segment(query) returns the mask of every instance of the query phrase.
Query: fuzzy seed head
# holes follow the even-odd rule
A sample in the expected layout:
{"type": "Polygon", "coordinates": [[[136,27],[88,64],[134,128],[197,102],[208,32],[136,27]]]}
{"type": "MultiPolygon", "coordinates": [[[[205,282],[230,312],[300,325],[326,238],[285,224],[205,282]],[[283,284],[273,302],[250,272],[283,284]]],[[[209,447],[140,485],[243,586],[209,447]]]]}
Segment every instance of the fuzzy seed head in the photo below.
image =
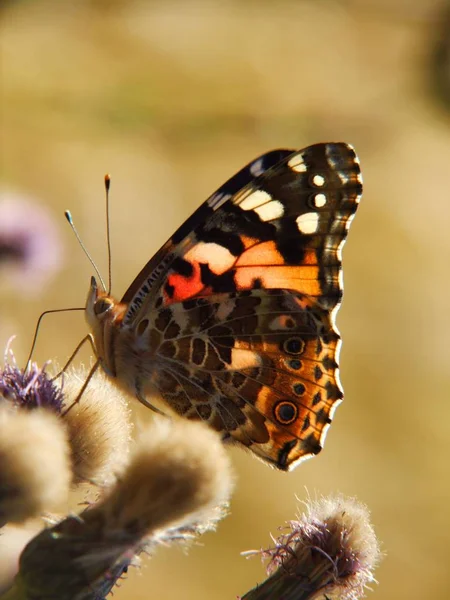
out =
{"type": "Polygon", "coordinates": [[[104,497],[79,515],[68,517],[51,528],[45,529],[27,545],[20,558],[20,569],[14,585],[28,598],[55,598],[67,600],[105,597],[116,581],[133,561],[135,556],[144,550],[153,552],[158,545],[176,541],[185,541],[213,526],[211,521],[218,518],[217,508],[228,500],[232,484],[228,460],[218,436],[202,424],[179,420],[172,422],[160,419],[142,433],[135,450],[117,482],[104,497]]]}
{"type": "Polygon", "coordinates": [[[58,417],[45,409],[38,409],[32,412],[22,411],[6,406],[1,406],[0,414],[0,523],[12,522],[17,523],[32,517],[38,516],[44,512],[58,507],[67,500],[71,478],[71,474],[68,444],[65,431],[58,417]]]}
{"type": "Polygon", "coordinates": [[[157,420],[141,434],[129,463],[118,484],[103,504],[106,520],[111,530],[117,529],[142,534],[163,528],[187,526],[191,524],[217,519],[217,507],[227,503],[232,489],[232,479],[228,457],[217,434],[201,423],[182,420],[171,421],[163,418],[157,420]]]}
{"type": "MultiPolygon", "coordinates": [[[[111,482],[117,472],[121,471],[128,458],[131,433],[130,411],[126,400],[117,387],[112,385],[103,375],[97,374],[91,381],[79,402],[75,405],[63,416],[62,420],[67,429],[71,450],[73,474],[75,483],[83,481],[94,481],[104,485],[111,482]]],[[[66,406],[71,406],[87,376],[87,372],[79,370],[67,373],[64,378],[64,397],[66,406]]]]}

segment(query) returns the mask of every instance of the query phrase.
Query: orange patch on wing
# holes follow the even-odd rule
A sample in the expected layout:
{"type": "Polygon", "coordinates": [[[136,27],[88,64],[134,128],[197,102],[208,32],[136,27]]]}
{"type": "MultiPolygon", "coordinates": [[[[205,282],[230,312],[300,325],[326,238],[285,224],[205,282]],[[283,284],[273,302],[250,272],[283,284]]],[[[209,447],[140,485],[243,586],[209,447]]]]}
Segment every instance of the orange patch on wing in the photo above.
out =
{"type": "Polygon", "coordinates": [[[236,266],[273,265],[284,265],[284,260],[281,254],[277,250],[275,242],[270,241],[268,242],[260,243],[252,246],[241,255],[237,261],[236,266]]]}
{"type": "Polygon", "coordinates": [[[301,429],[305,415],[309,412],[300,406],[298,416],[295,422],[289,425],[284,425],[280,426],[275,420],[274,409],[276,403],[283,399],[283,394],[275,391],[267,387],[262,387],[259,393],[254,407],[268,418],[265,424],[270,436],[270,440],[269,445],[271,450],[270,454],[276,460],[279,451],[283,447],[285,443],[290,441],[296,437],[301,439],[301,429]]]}
{"type": "Polygon", "coordinates": [[[318,265],[318,260],[316,250],[312,249],[305,251],[302,258],[302,264],[307,265],[318,265]]]}
{"type": "Polygon", "coordinates": [[[257,239],[249,237],[244,235],[240,235],[240,238],[242,242],[244,245],[245,249],[248,249],[255,245],[256,242],[257,244],[257,239]]]}
{"type": "Polygon", "coordinates": [[[200,293],[207,295],[212,291],[205,287],[201,280],[201,275],[200,264],[207,264],[213,273],[219,275],[231,268],[234,264],[236,259],[227,249],[219,244],[199,242],[188,251],[183,258],[191,264],[193,268],[193,273],[188,277],[177,273],[173,273],[167,278],[168,284],[174,288],[173,295],[169,297],[165,292],[165,305],[185,300],[194,296],[200,293]]]}
{"type": "Polygon", "coordinates": [[[165,305],[175,302],[180,302],[189,298],[199,293],[205,287],[201,280],[201,275],[200,268],[198,263],[192,263],[193,271],[191,277],[186,277],[177,273],[174,273],[169,276],[167,280],[169,285],[174,287],[173,295],[170,298],[165,292],[165,305]]]}
{"type": "Polygon", "coordinates": [[[295,290],[301,293],[313,296],[322,294],[319,281],[319,270],[318,266],[275,266],[262,268],[259,264],[257,267],[238,267],[235,276],[236,285],[238,289],[248,289],[253,287],[255,279],[259,279],[262,283],[262,287],[268,289],[281,288],[295,290]]]}

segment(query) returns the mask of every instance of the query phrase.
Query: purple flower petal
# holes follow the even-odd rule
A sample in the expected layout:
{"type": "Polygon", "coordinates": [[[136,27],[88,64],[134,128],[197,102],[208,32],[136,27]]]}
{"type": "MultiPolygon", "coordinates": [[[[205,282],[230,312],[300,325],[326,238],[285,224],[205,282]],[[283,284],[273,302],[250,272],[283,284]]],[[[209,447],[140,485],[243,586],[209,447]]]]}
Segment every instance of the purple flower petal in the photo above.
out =
{"type": "Polygon", "coordinates": [[[63,252],[60,237],[52,216],[46,209],[31,200],[10,192],[2,192],[0,196],[0,281],[6,278],[15,286],[28,292],[39,291],[60,268],[62,263],[63,252]]]}

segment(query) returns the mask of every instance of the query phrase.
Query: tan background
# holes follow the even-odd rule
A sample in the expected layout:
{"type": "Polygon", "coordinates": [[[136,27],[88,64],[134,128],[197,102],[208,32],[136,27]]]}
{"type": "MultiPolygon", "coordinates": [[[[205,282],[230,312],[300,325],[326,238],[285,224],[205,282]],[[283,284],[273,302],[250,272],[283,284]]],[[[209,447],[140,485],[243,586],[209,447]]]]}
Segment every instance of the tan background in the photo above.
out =
{"type": "MultiPolygon", "coordinates": [[[[368,503],[386,556],[376,575],[380,583],[370,598],[389,600],[442,598],[450,587],[449,367],[450,133],[449,114],[434,94],[432,55],[442,33],[443,3],[437,0],[269,1],[152,2],[22,1],[1,3],[1,184],[32,196],[52,210],[67,250],[64,268],[40,296],[1,290],[0,348],[12,333],[18,334],[13,348],[23,362],[38,314],[46,308],[84,305],[91,269],[61,216],[63,209],[70,207],[82,236],[102,270],[106,272],[102,178],[106,170],[112,173],[113,290],[119,297],[148,258],[205,197],[254,156],[275,147],[300,147],[319,141],[351,141],[361,158],[366,192],[344,253],[346,296],[338,321],[344,340],[341,362],[346,401],[338,410],[323,453],[290,474],[277,473],[240,451],[231,452],[239,479],[229,518],[186,555],[177,548],[163,549],[139,571],[132,570],[114,597],[118,600],[148,598],[198,600],[235,598],[265,576],[258,560],[246,561],[239,552],[271,543],[268,534],[296,513],[296,496],[342,492],[368,503]]],[[[66,358],[86,330],[80,314],[57,315],[43,326],[36,359],[66,358]]]]}

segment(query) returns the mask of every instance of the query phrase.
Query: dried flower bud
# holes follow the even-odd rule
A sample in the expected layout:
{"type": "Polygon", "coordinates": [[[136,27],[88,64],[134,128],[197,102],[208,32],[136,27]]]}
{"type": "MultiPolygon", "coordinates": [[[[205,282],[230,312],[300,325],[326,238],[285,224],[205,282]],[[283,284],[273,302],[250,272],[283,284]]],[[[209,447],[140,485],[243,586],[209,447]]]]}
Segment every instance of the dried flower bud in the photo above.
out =
{"type": "Polygon", "coordinates": [[[245,595],[242,600],[260,600],[268,598],[282,598],[286,600],[311,600],[322,596],[344,600],[356,600],[364,596],[364,590],[368,584],[375,581],[373,571],[380,559],[380,551],[378,542],[369,520],[369,514],[366,507],[354,499],[339,496],[334,498],[326,498],[306,504],[307,512],[297,520],[289,523],[289,531],[278,538],[274,547],[258,552],[253,551],[245,554],[260,554],[264,558],[269,559],[268,571],[271,575],[265,582],[245,595]]]}
{"type": "Polygon", "coordinates": [[[153,426],[145,430],[139,438],[128,468],[121,478],[121,482],[104,502],[104,510],[109,529],[142,532],[163,528],[174,525],[183,525],[196,521],[208,521],[214,508],[227,502],[231,492],[232,482],[228,457],[223,448],[218,435],[203,424],[184,420],[170,421],[166,419],[155,419],[153,426]]]}
{"type": "Polygon", "coordinates": [[[81,515],[67,518],[55,526],[42,532],[29,543],[21,555],[20,570],[10,597],[45,597],[63,600],[103,598],[139,552],[154,549],[159,543],[188,538],[213,526],[220,513],[218,508],[228,500],[232,485],[228,459],[218,436],[203,424],[184,421],[169,422],[158,420],[142,434],[128,466],[117,483],[100,502],[84,511],[81,515]]]}
{"type": "MultiPolygon", "coordinates": [[[[131,431],[130,413],[126,399],[117,387],[112,385],[103,375],[97,374],[90,382],[79,402],[70,409],[62,418],[63,422],[67,428],[71,450],[73,474],[75,483],[88,480],[97,482],[103,485],[108,482],[121,469],[128,459],[129,446],[131,431]]],[[[71,406],[87,376],[85,371],[71,371],[64,376],[64,389],[65,406],[71,406]]]]}
{"type": "Polygon", "coordinates": [[[54,383],[44,369],[40,370],[34,362],[24,371],[18,368],[11,350],[7,348],[6,354],[10,359],[0,371],[0,397],[17,408],[31,410],[42,406],[51,410],[61,417],[61,426],[66,427],[71,451],[73,478],[74,483],[89,480],[104,484],[111,480],[126,461],[131,430],[127,401],[117,388],[109,383],[104,376],[98,375],[93,378],[80,401],[64,414],[63,408],[71,405],[87,376],[86,372],[74,371],[64,374],[59,383],[54,383]]]}
{"type": "Polygon", "coordinates": [[[25,412],[4,405],[0,411],[0,525],[9,522],[20,522],[54,508],[67,500],[71,478],[69,448],[64,428],[58,418],[45,409],[39,409],[32,412],[25,412]]]}

